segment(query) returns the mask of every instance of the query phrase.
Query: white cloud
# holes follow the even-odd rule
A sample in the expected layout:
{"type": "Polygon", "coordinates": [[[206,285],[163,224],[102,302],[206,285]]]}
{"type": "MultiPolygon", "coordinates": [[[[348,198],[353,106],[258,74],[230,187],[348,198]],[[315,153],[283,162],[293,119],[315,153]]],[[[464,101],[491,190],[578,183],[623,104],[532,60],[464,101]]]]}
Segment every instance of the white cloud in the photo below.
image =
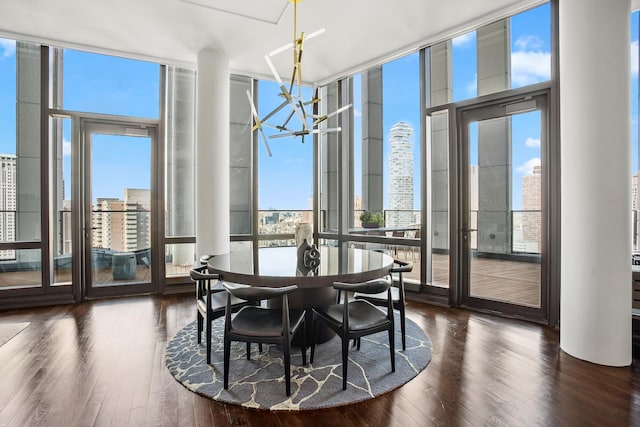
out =
{"type": "Polygon", "coordinates": [[[541,142],[540,139],[537,139],[529,137],[525,142],[526,146],[536,148],[541,146],[541,142]]]}
{"type": "Polygon", "coordinates": [[[362,111],[358,109],[355,108],[353,109],[354,117],[362,117],[362,111]]]}
{"type": "Polygon", "coordinates": [[[542,40],[538,37],[534,35],[528,35],[526,36],[522,36],[518,38],[515,42],[515,46],[517,50],[524,51],[536,50],[540,50],[542,46],[542,40]]]}
{"type": "Polygon", "coordinates": [[[631,56],[630,54],[631,62],[631,71],[632,77],[636,77],[638,76],[639,66],[639,44],[638,40],[635,40],[631,42],[631,56]]]}
{"type": "Polygon", "coordinates": [[[63,157],[67,157],[71,155],[71,142],[65,139],[63,139],[63,157]]]}
{"type": "Polygon", "coordinates": [[[3,58],[7,58],[13,56],[15,53],[16,48],[16,44],[15,41],[0,38],[0,59],[3,58]]]}
{"type": "Polygon", "coordinates": [[[512,77],[512,87],[518,87],[532,84],[550,79],[550,53],[538,51],[516,51],[511,54],[512,77]]]}
{"type": "Polygon", "coordinates": [[[531,175],[535,166],[540,166],[541,164],[541,159],[537,157],[534,157],[525,162],[524,164],[518,167],[517,166],[517,171],[525,175],[531,175]]]}
{"type": "Polygon", "coordinates": [[[452,39],[452,45],[455,47],[462,47],[471,43],[475,40],[476,36],[475,31],[472,31],[452,39]]]}

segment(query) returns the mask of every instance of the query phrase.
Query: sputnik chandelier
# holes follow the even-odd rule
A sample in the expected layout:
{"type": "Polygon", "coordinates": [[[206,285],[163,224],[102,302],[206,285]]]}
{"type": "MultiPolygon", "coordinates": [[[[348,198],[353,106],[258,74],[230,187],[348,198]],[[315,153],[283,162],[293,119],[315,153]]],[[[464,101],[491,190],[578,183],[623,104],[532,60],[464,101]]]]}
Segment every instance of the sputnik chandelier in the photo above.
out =
{"type": "Polygon", "coordinates": [[[307,35],[302,31],[298,37],[297,30],[297,3],[303,0],[289,0],[294,6],[293,41],[265,55],[265,60],[280,88],[280,93],[277,95],[284,99],[279,105],[261,119],[259,117],[250,92],[246,92],[252,111],[254,122],[253,131],[258,130],[265,146],[268,156],[272,155],[267,139],[293,137],[301,137],[303,144],[305,135],[342,131],[340,127],[319,129],[318,125],[330,118],[350,108],[351,104],[342,107],[331,113],[324,115],[313,114],[313,106],[319,102],[317,86],[314,82],[311,99],[304,101],[302,93],[302,57],[304,42],[324,33],[324,28],[307,35]],[[293,68],[289,88],[286,87],[274,66],[271,58],[288,50],[293,49],[293,68]],[[292,109],[282,124],[276,125],[267,122],[287,105],[292,109]],[[266,136],[264,131],[265,126],[275,129],[281,132],[266,136]],[[292,128],[290,122],[295,116],[299,122],[299,129],[292,128]]]}

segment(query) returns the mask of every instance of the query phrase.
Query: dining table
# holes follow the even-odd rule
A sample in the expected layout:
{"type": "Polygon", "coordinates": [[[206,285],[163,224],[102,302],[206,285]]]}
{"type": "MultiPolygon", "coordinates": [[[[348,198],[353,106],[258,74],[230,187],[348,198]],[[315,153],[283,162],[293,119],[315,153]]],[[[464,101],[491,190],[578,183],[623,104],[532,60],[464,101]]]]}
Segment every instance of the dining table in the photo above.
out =
{"type": "MultiPolygon", "coordinates": [[[[312,334],[312,309],[316,307],[325,307],[336,303],[337,292],[333,287],[333,282],[357,283],[380,278],[389,274],[394,262],[393,258],[387,254],[376,251],[351,247],[320,246],[318,250],[318,263],[305,263],[305,255],[301,249],[294,247],[268,247],[251,250],[232,251],[228,253],[214,256],[207,261],[209,273],[218,274],[222,281],[255,286],[279,287],[297,284],[298,290],[289,296],[289,307],[294,308],[306,309],[306,326],[307,344],[311,344],[312,334]]],[[[317,342],[327,341],[334,334],[327,328],[321,328],[318,332],[317,342]]],[[[298,339],[293,342],[299,343],[298,339]]]]}

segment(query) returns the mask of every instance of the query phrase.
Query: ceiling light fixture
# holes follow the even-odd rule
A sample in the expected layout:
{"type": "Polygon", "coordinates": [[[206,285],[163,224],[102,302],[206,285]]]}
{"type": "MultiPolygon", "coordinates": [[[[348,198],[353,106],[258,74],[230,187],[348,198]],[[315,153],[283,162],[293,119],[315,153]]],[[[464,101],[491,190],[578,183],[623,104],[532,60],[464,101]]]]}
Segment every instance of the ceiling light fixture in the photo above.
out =
{"type": "Polygon", "coordinates": [[[294,6],[293,41],[265,55],[265,60],[280,88],[279,96],[284,99],[277,107],[260,119],[250,92],[246,92],[251,106],[254,122],[253,131],[259,131],[268,154],[272,156],[267,137],[262,127],[267,126],[273,128],[281,132],[269,136],[269,138],[301,137],[303,144],[305,135],[341,131],[340,127],[319,129],[318,125],[330,118],[350,108],[351,104],[342,107],[331,113],[324,115],[313,115],[313,106],[319,102],[317,86],[314,82],[311,99],[304,101],[302,93],[302,54],[305,41],[309,40],[325,32],[324,28],[307,35],[302,31],[298,37],[297,30],[297,3],[302,0],[289,0],[294,6]],[[293,49],[293,68],[288,89],[284,84],[273,64],[271,58],[290,49],[293,49]],[[267,122],[287,105],[292,109],[282,124],[274,125],[267,122]],[[296,130],[290,127],[291,119],[296,116],[300,127],[296,130]]]}

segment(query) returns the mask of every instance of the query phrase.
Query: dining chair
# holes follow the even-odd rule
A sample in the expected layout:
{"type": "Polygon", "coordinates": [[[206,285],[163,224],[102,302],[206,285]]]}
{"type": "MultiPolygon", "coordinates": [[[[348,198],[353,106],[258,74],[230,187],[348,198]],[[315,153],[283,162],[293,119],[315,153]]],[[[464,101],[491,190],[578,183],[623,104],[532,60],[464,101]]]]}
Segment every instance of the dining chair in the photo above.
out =
{"type": "MultiPolygon", "coordinates": [[[[398,274],[398,279],[397,286],[391,286],[390,289],[393,308],[399,311],[400,317],[401,334],[402,340],[402,350],[406,351],[406,327],[405,304],[405,294],[403,273],[411,272],[413,268],[413,263],[409,261],[394,260],[394,265],[389,272],[398,274]]],[[[359,292],[354,295],[354,299],[362,299],[368,301],[374,305],[383,307],[387,305],[387,292],[381,292],[377,294],[364,294],[359,292]]],[[[358,339],[357,344],[359,350],[360,342],[358,339]]]]}
{"type": "MultiPolygon", "coordinates": [[[[218,274],[209,274],[206,265],[192,268],[190,272],[190,277],[196,284],[197,331],[197,343],[201,344],[203,330],[206,323],[206,364],[211,365],[211,354],[212,340],[211,325],[214,319],[224,316],[227,297],[218,274]],[[211,281],[216,281],[213,285],[211,281]]],[[[237,298],[233,298],[231,302],[231,307],[232,311],[236,311],[248,303],[237,298]]]]}
{"type": "Polygon", "coordinates": [[[385,278],[354,284],[335,282],[333,286],[340,293],[345,290],[344,302],[326,307],[313,309],[313,339],[311,348],[310,361],[313,363],[317,338],[318,324],[320,320],[341,337],[342,345],[342,364],[343,390],[346,390],[347,382],[348,350],[350,339],[358,340],[362,337],[387,330],[388,334],[391,363],[391,370],[395,373],[394,324],[393,309],[390,289],[391,281],[385,278]],[[345,291],[357,292],[367,294],[387,293],[387,309],[386,313],[369,302],[362,299],[349,301],[345,291]]]}
{"type": "MultiPolygon", "coordinates": [[[[291,342],[297,331],[301,329],[302,337],[302,363],[306,366],[306,343],[305,316],[306,310],[300,309],[289,309],[287,295],[298,290],[297,286],[293,285],[276,288],[266,287],[261,287],[224,283],[223,287],[228,291],[225,315],[224,342],[224,388],[228,389],[230,361],[230,347],[232,341],[246,342],[248,346],[251,342],[276,344],[282,346],[285,372],[286,395],[290,396],[290,374],[291,342]],[[232,317],[233,297],[251,303],[281,298],[281,306],[277,308],[264,307],[260,305],[248,305],[242,308],[232,317]]],[[[250,354],[247,350],[247,359],[250,360],[250,354]]]]}

